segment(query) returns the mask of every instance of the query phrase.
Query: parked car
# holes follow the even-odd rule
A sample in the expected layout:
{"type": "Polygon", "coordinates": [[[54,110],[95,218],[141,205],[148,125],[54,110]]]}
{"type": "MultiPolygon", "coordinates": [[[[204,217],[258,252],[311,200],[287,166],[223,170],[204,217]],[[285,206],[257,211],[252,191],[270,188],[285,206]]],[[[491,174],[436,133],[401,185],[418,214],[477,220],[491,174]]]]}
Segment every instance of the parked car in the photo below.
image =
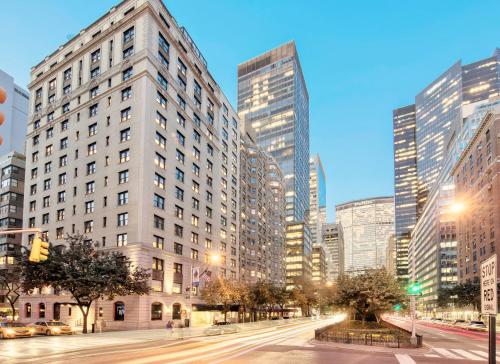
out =
{"type": "Polygon", "coordinates": [[[434,318],[430,321],[433,323],[441,324],[443,322],[441,318],[434,318]]]}
{"type": "Polygon", "coordinates": [[[0,322],[0,339],[14,338],[21,337],[29,337],[34,335],[34,329],[29,327],[24,324],[17,322],[0,322]]]}
{"type": "Polygon", "coordinates": [[[452,325],[457,326],[464,326],[466,323],[466,321],[462,319],[457,319],[452,322],[452,325]]]}
{"type": "Polygon", "coordinates": [[[470,321],[466,326],[470,328],[482,329],[486,329],[487,328],[484,322],[480,321],[470,321]]]}
{"type": "Polygon", "coordinates": [[[207,335],[218,335],[231,333],[235,333],[238,331],[236,326],[233,324],[229,322],[218,322],[207,329],[203,332],[207,335]]]}
{"type": "Polygon", "coordinates": [[[54,335],[60,335],[65,334],[70,335],[74,333],[74,330],[68,325],[62,322],[58,321],[39,321],[29,325],[34,328],[35,334],[41,334],[49,336],[54,335]]]}

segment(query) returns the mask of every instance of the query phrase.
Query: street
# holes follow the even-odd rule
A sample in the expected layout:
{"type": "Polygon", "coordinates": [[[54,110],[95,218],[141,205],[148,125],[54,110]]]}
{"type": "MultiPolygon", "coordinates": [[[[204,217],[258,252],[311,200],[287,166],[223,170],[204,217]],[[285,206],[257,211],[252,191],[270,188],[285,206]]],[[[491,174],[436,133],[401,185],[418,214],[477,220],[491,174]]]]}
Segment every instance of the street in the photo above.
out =
{"type": "MultiPolygon", "coordinates": [[[[335,318],[326,320],[313,320],[289,323],[285,325],[226,335],[180,339],[167,337],[167,333],[155,330],[149,334],[145,331],[118,332],[84,336],[80,335],[75,336],[41,337],[4,341],[0,342],[0,362],[5,363],[132,363],[136,364],[169,363],[274,363],[324,363],[328,362],[347,363],[399,363],[403,364],[422,363],[442,363],[457,362],[463,364],[487,360],[487,342],[484,336],[463,332],[453,332],[443,328],[417,325],[417,332],[423,334],[425,347],[421,349],[392,349],[314,342],[314,330],[339,320],[335,318]]],[[[398,319],[396,323],[405,326],[409,325],[409,320],[398,319]]]]}

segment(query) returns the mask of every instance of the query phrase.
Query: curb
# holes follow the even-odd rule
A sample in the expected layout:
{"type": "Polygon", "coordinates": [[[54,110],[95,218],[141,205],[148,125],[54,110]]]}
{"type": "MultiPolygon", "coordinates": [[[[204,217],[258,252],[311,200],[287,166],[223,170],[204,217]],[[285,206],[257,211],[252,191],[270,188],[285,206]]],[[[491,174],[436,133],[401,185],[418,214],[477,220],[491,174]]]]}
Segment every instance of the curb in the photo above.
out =
{"type": "Polygon", "coordinates": [[[320,341],[313,339],[309,342],[314,345],[330,347],[339,349],[343,349],[356,351],[371,352],[385,353],[394,354],[402,353],[415,355],[421,355],[430,353],[431,351],[430,347],[424,348],[417,348],[413,349],[409,348],[402,348],[398,349],[379,346],[369,346],[353,344],[344,344],[340,343],[320,341]]]}

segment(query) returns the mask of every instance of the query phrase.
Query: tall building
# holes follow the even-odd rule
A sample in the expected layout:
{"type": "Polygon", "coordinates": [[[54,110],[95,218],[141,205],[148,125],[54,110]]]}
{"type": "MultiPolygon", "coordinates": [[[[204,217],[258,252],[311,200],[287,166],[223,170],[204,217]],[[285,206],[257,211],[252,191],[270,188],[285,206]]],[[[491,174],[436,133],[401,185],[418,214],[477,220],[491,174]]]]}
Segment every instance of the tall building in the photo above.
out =
{"type": "Polygon", "coordinates": [[[326,206],[326,179],[321,160],[318,154],[310,158],[309,164],[310,172],[309,183],[310,195],[309,225],[311,232],[311,238],[314,245],[322,244],[322,238],[321,236],[323,223],[324,225],[327,219],[326,206]]]}
{"type": "Polygon", "coordinates": [[[243,63],[238,66],[238,113],[242,122],[256,131],[256,144],[274,157],[280,166],[285,180],[287,221],[307,221],[307,212],[309,208],[309,98],[296,47],[294,42],[290,42],[243,63]]]}
{"type": "MultiPolygon", "coordinates": [[[[442,172],[447,159],[447,155],[454,138],[462,127],[462,121],[473,113],[475,108],[500,94],[500,50],[496,49],[492,56],[473,63],[464,65],[459,60],[421,91],[415,98],[415,110],[414,121],[411,106],[398,109],[394,111],[396,220],[397,274],[403,278],[408,277],[409,263],[405,264],[408,239],[408,233],[423,214],[431,191],[439,192],[438,179],[444,184],[451,176],[443,176],[442,172]],[[416,207],[413,211],[414,199],[414,186],[407,181],[413,181],[413,166],[409,170],[414,149],[405,143],[414,137],[416,145],[416,165],[417,187],[416,207]],[[414,123],[416,128],[410,127],[414,123]]],[[[438,211],[436,206],[427,210],[427,217],[435,216],[429,211],[438,211]]],[[[434,224],[430,222],[424,222],[423,225],[434,224]]],[[[435,203],[440,199],[434,198],[435,203]]]]}
{"type": "MultiPolygon", "coordinates": [[[[23,220],[23,199],[25,180],[25,156],[16,152],[10,152],[0,158],[1,183],[0,188],[0,227],[2,230],[11,229],[21,229],[23,220]]],[[[17,235],[0,235],[0,269],[6,265],[14,263],[14,259],[13,254],[20,249],[21,243],[21,237],[18,233],[17,235]]]]}
{"type": "Polygon", "coordinates": [[[403,280],[408,278],[408,246],[411,236],[411,232],[416,222],[417,196],[418,189],[417,174],[417,150],[415,137],[416,129],[416,122],[415,105],[411,105],[393,110],[394,179],[395,195],[395,226],[396,276],[403,280]]]}
{"type": "Polygon", "coordinates": [[[242,133],[241,139],[240,162],[240,243],[239,254],[240,280],[250,283],[254,283],[260,280],[269,282],[278,286],[285,286],[285,203],[283,178],[280,168],[274,159],[255,145],[252,136],[248,133],[242,133]]]}
{"type": "Polygon", "coordinates": [[[335,281],[340,275],[344,274],[344,263],[345,259],[344,254],[344,243],[342,226],[339,224],[329,223],[322,226],[322,235],[323,245],[326,250],[327,278],[328,281],[335,281]]]}
{"type": "Polygon", "coordinates": [[[429,193],[437,179],[443,166],[447,144],[451,135],[451,131],[460,126],[461,120],[469,115],[473,110],[473,105],[493,97],[500,95],[500,49],[496,49],[492,56],[470,64],[464,65],[459,60],[417,95],[415,100],[416,110],[416,130],[418,189],[418,214],[422,211],[429,193]]]}
{"type": "Polygon", "coordinates": [[[312,279],[312,246],[309,228],[305,222],[296,222],[294,223],[288,223],[286,227],[286,288],[289,290],[293,289],[295,286],[301,282],[306,282],[312,279]]]}
{"type": "Polygon", "coordinates": [[[358,274],[363,272],[367,269],[376,268],[381,268],[386,266],[386,257],[387,245],[389,237],[394,234],[394,197],[377,197],[347,202],[336,206],[336,223],[342,225],[345,256],[345,261],[344,265],[346,274],[358,274]]]}
{"type": "Polygon", "coordinates": [[[1,127],[0,131],[3,141],[0,147],[0,157],[13,151],[24,154],[25,150],[25,138],[27,125],[28,115],[29,96],[28,92],[21,87],[15,84],[13,77],[0,69],[0,86],[7,92],[7,99],[4,104],[0,104],[0,111],[5,115],[5,120],[1,127]]]}
{"type": "Polygon", "coordinates": [[[395,243],[395,236],[393,235],[389,237],[387,246],[386,257],[387,257],[386,264],[386,271],[396,276],[396,255],[397,253],[395,243]]]}
{"type": "Polygon", "coordinates": [[[491,98],[490,102],[476,104],[471,114],[462,121],[454,130],[447,144],[442,169],[433,188],[429,192],[427,201],[413,230],[409,246],[409,271],[411,279],[418,280],[422,285],[422,296],[418,299],[422,310],[431,311],[437,307],[438,292],[442,288],[450,288],[458,282],[458,266],[457,257],[458,253],[457,220],[458,216],[451,211],[456,199],[456,188],[452,173],[453,168],[472,138],[485,115],[490,111],[500,106],[499,98],[491,98]]]}
{"type": "Polygon", "coordinates": [[[324,249],[322,245],[313,246],[312,255],[312,279],[313,283],[319,285],[323,285],[326,283],[327,271],[326,254],[324,249]]]}
{"type": "MultiPolygon", "coordinates": [[[[160,0],[124,0],[32,68],[30,86],[30,111],[27,139],[27,176],[24,206],[24,226],[43,228],[53,244],[64,244],[64,233],[81,233],[99,242],[102,249],[122,251],[138,266],[152,269],[151,294],[144,296],[127,296],[99,302],[99,319],[110,329],[164,327],[167,320],[191,319],[192,324],[197,324],[207,316],[199,313],[205,307],[191,281],[192,268],[206,269],[231,279],[238,279],[239,229],[239,182],[240,127],[237,115],[208,70],[207,62],[184,27],[180,26],[160,0]],[[219,256],[217,265],[212,263],[211,256],[219,256]]],[[[62,310],[60,297],[49,290],[21,297],[21,319],[31,321],[41,318],[66,320],[71,323],[78,322],[78,310],[62,310]]]]}
{"type": "MultiPolygon", "coordinates": [[[[458,230],[458,264],[459,278],[460,283],[471,282],[480,279],[480,263],[500,250],[500,240],[495,238],[500,230],[500,212],[499,208],[500,194],[500,144],[498,138],[500,134],[500,104],[495,109],[485,115],[479,126],[460,156],[452,171],[453,178],[456,188],[456,203],[462,204],[464,208],[457,214],[458,230]]],[[[497,268],[497,278],[500,278],[500,268],[497,268]]]]}

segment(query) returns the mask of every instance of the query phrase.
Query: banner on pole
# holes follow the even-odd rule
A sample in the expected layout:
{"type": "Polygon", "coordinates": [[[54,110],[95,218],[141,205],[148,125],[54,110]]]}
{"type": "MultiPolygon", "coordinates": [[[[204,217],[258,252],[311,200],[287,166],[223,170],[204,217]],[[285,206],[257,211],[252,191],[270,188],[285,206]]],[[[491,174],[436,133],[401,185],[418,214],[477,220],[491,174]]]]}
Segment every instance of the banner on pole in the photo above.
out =
{"type": "Polygon", "coordinates": [[[193,287],[198,287],[200,280],[200,276],[199,267],[193,267],[192,270],[192,283],[193,287]]]}

